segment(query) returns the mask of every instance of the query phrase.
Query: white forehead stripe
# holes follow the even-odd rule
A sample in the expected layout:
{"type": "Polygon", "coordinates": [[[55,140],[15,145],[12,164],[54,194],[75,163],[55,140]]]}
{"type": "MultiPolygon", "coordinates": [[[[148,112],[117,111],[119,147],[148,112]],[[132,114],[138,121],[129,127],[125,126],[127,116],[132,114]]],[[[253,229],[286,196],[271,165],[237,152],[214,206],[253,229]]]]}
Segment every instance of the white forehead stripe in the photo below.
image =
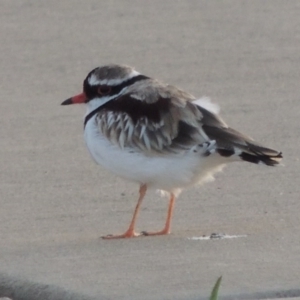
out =
{"type": "Polygon", "coordinates": [[[140,73],[134,70],[132,70],[131,73],[126,76],[126,77],[114,79],[109,79],[99,80],[95,74],[93,74],[89,77],[88,81],[91,86],[100,85],[109,85],[111,86],[118,85],[138,75],[140,75],[140,73]]]}

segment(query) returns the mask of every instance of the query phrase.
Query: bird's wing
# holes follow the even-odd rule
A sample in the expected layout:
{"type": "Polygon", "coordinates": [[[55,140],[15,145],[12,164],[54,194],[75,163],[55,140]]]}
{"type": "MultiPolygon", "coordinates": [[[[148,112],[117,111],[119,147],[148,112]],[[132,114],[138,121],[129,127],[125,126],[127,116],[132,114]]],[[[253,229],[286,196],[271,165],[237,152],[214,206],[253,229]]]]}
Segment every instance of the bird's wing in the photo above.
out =
{"type": "Polygon", "coordinates": [[[104,104],[98,114],[97,119],[102,133],[111,141],[122,148],[127,148],[141,150],[149,155],[155,154],[177,153],[192,149],[196,152],[201,152],[206,155],[216,152],[222,156],[235,158],[257,163],[261,161],[269,165],[277,164],[281,157],[281,152],[261,146],[251,138],[229,127],[218,115],[218,108],[207,100],[203,99],[197,100],[191,95],[171,85],[165,85],[153,80],[146,80],[128,88],[125,93],[115,99],[104,104]]]}
{"type": "Polygon", "coordinates": [[[150,155],[152,153],[162,153],[177,152],[201,145],[206,142],[210,141],[210,139],[203,129],[204,124],[219,127],[227,126],[218,116],[193,102],[196,99],[191,95],[171,85],[165,85],[153,80],[147,80],[132,86],[127,89],[125,93],[121,95],[117,98],[104,104],[98,114],[96,119],[102,132],[109,140],[123,148],[130,147],[130,148],[142,150],[150,155]]]}

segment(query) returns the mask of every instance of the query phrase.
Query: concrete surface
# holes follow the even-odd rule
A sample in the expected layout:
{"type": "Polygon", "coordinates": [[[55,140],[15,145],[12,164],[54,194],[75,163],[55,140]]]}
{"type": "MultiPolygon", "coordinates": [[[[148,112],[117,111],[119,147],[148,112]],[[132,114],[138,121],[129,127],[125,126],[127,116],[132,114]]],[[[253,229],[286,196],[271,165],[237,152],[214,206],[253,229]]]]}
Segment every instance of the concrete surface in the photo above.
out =
{"type": "MultiPolygon", "coordinates": [[[[245,295],[249,298],[275,298],[278,291],[286,297],[300,297],[299,169],[300,95],[300,2],[295,0],[207,1],[127,1],[71,0],[36,1],[2,0],[0,4],[1,66],[0,134],[1,138],[0,157],[0,272],[45,284],[52,284],[93,297],[112,299],[199,299],[208,295],[217,277],[224,275],[220,293],[229,298],[233,295],[245,295]],[[207,95],[221,105],[223,118],[231,125],[269,146],[283,151],[285,167],[265,168],[244,163],[229,165],[214,183],[185,191],[177,202],[171,236],[109,241],[100,239],[100,235],[123,232],[128,225],[137,199],[137,186],[117,178],[92,162],[83,142],[82,132],[83,106],[61,107],[60,103],[68,97],[81,91],[83,79],[92,68],[109,62],[131,64],[143,73],[177,85],[198,96],[207,95]],[[192,240],[188,238],[209,235],[213,232],[247,236],[243,238],[217,240],[192,240]]],[[[158,229],[162,227],[166,211],[167,202],[152,191],[145,200],[138,224],[138,230],[158,229]]]]}
{"type": "Polygon", "coordinates": [[[16,277],[9,276],[0,273],[0,295],[6,297],[4,298],[0,297],[0,300],[95,300],[102,299],[99,297],[95,298],[93,297],[89,297],[79,293],[75,293],[54,285],[42,284],[28,280],[16,277]]]}

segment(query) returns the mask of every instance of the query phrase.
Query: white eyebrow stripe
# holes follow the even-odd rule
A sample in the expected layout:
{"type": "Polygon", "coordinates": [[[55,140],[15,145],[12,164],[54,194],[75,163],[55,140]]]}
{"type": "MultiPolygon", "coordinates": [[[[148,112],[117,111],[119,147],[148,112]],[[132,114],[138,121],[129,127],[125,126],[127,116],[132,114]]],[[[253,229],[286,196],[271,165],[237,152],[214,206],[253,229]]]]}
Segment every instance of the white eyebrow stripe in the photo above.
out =
{"type": "Polygon", "coordinates": [[[133,69],[129,75],[128,73],[128,76],[121,78],[113,79],[109,79],[99,80],[95,74],[93,74],[89,77],[88,81],[91,86],[100,85],[106,85],[115,86],[120,84],[136,76],[140,75],[140,73],[134,70],[133,69]]]}

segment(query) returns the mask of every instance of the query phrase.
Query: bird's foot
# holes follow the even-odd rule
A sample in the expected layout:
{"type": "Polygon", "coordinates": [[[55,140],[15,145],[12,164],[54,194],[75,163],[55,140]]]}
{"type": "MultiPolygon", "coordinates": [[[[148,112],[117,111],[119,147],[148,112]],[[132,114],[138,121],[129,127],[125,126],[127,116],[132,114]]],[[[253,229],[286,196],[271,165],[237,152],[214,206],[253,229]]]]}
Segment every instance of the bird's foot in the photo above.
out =
{"type": "Polygon", "coordinates": [[[166,235],[170,234],[170,230],[168,228],[164,228],[163,230],[157,232],[153,232],[143,231],[142,230],[141,235],[146,236],[153,236],[162,235],[166,235]]]}
{"type": "Polygon", "coordinates": [[[102,236],[103,239],[116,239],[127,238],[131,238],[141,236],[141,234],[137,233],[133,230],[127,230],[124,234],[118,235],[110,235],[102,236]]]}

